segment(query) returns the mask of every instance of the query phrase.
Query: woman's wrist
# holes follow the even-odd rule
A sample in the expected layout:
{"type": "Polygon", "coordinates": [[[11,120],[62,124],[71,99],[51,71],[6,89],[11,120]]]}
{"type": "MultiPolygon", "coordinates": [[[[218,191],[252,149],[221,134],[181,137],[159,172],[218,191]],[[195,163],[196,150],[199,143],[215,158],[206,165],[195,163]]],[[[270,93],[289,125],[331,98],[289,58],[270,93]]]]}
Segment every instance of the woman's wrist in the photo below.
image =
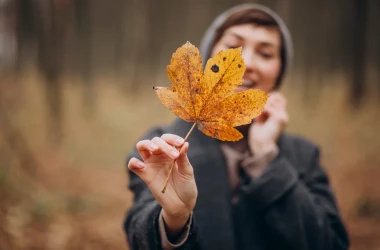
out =
{"type": "Polygon", "coordinates": [[[165,224],[165,228],[168,236],[168,238],[175,238],[181,233],[188,222],[189,218],[191,214],[191,211],[185,211],[185,212],[174,215],[169,215],[163,208],[162,213],[163,219],[165,224]]]}
{"type": "Polygon", "coordinates": [[[258,156],[262,156],[267,154],[268,153],[273,151],[277,146],[275,142],[273,141],[268,140],[266,141],[255,141],[250,144],[250,149],[252,154],[258,156]]]}

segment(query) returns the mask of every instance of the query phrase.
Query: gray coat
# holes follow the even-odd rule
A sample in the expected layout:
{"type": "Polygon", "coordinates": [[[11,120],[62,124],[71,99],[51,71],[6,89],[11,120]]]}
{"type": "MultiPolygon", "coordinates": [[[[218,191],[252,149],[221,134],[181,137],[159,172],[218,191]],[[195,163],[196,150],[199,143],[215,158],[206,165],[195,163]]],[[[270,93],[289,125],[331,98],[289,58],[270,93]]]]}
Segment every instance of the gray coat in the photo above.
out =
{"type": "MultiPolygon", "coordinates": [[[[228,180],[226,162],[218,141],[204,135],[196,128],[188,139],[190,146],[188,153],[189,159],[193,166],[199,194],[194,212],[190,235],[181,249],[208,249],[232,250],[236,249],[273,250],[285,249],[304,250],[339,250],[348,249],[349,243],[347,233],[340,217],[332,191],[329,185],[328,177],[320,164],[319,151],[315,145],[302,138],[284,134],[278,140],[279,154],[269,165],[266,170],[259,178],[252,180],[245,176],[245,182],[238,187],[237,194],[239,199],[237,204],[233,205],[231,201],[233,195],[228,180]]],[[[124,226],[128,241],[131,249],[161,249],[161,245],[158,226],[158,219],[161,208],[144,182],[133,173],[129,171],[130,179],[129,187],[134,195],[134,202],[132,208],[128,211],[124,226]]],[[[193,125],[177,119],[170,127],[158,127],[149,132],[144,138],[149,139],[167,133],[173,133],[184,136],[193,125]]],[[[141,158],[135,150],[129,155],[128,160],[133,157],[141,158]]]]}

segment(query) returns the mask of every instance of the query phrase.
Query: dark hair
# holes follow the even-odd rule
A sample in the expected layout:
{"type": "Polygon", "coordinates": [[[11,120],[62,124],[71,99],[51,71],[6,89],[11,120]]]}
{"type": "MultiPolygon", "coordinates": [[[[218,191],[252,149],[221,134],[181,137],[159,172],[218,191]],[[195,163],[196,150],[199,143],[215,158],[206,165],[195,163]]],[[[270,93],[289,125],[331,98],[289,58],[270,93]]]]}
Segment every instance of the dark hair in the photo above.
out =
{"type": "MultiPolygon", "coordinates": [[[[247,24],[255,24],[260,26],[275,27],[279,27],[278,23],[269,15],[260,10],[254,9],[244,9],[237,12],[228,17],[225,21],[216,31],[214,39],[212,43],[213,48],[221,38],[226,30],[231,27],[236,25],[247,24]]],[[[285,64],[284,65],[285,56],[285,52],[283,38],[281,33],[279,30],[281,37],[281,46],[280,50],[281,66],[280,72],[275,85],[274,88],[276,88],[280,85],[280,81],[284,72],[285,64]]]]}

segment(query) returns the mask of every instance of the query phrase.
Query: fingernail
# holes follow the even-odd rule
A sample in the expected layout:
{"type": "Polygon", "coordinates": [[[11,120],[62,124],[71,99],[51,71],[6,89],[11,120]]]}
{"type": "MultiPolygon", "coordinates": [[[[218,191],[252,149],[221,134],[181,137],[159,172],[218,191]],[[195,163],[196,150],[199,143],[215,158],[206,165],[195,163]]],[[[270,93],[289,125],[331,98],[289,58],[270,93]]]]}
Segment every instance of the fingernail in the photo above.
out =
{"type": "Polygon", "coordinates": [[[141,169],[145,167],[145,164],[141,162],[138,162],[137,165],[138,168],[141,169]]]}
{"type": "Polygon", "coordinates": [[[179,152],[175,151],[171,151],[170,154],[173,158],[177,158],[179,156],[179,152]]]}
{"type": "Polygon", "coordinates": [[[177,138],[175,142],[176,142],[177,145],[182,145],[184,143],[184,139],[180,138],[177,138]]]}
{"type": "Polygon", "coordinates": [[[152,143],[149,145],[149,147],[151,150],[155,150],[159,147],[158,146],[152,143]]]}

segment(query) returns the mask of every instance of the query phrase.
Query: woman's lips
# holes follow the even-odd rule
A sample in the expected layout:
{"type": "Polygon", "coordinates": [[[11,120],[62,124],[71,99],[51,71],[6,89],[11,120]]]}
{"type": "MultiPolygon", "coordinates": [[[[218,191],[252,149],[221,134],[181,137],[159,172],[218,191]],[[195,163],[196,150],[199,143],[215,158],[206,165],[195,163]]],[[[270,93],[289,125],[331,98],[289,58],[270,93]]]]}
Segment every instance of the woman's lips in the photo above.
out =
{"type": "Polygon", "coordinates": [[[251,88],[255,87],[256,83],[256,82],[246,79],[245,78],[242,84],[242,86],[249,88],[251,88]]]}
{"type": "Polygon", "coordinates": [[[238,92],[248,90],[254,88],[256,85],[256,83],[252,81],[248,80],[244,80],[242,84],[243,85],[238,86],[237,90],[236,91],[238,92]]]}

